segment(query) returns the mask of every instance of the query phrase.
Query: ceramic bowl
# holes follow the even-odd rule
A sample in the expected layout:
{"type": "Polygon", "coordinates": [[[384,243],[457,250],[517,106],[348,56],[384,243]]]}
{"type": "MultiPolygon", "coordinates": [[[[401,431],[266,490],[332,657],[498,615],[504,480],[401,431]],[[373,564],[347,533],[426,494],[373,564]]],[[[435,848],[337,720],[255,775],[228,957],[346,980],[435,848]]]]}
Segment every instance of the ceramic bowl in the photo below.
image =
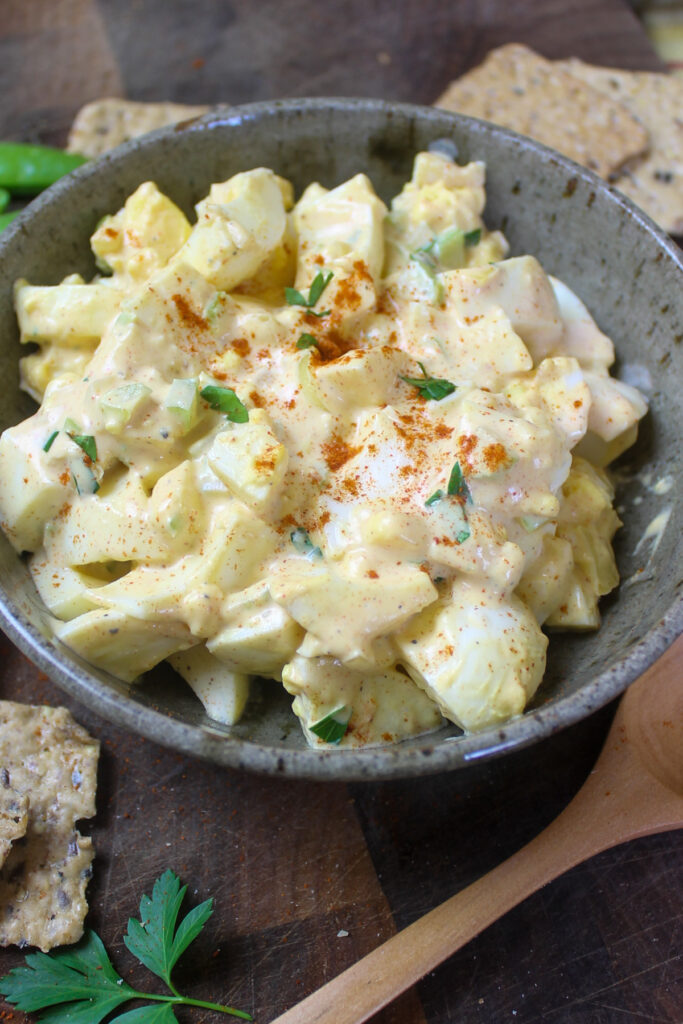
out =
{"type": "Polygon", "coordinates": [[[410,175],[414,154],[438,142],[455,148],[459,161],[485,160],[488,180],[487,226],[505,230],[513,253],[531,253],[580,295],[618,350],[617,375],[644,388],[651,405],[636,447],[622,460],[617,505],[624,523],[615,543],[623,584],[602,604],[603,624],[597,634],[552,636],[546,678],[528,712],[509,724],[474,735],[462,735],[453,727],[392,747],[356,751],[308,749],[290,707],[291,699],[277,682],[258,681],[242,722],[230,730],[209,720],[188,687],[170,673],[157,670],[133,687],[89,666],[50,638],[49,622],[23,562],[0,536],[0,612],[4,630],[26,654],[64,689],[112,721],[170,747],[229,766],[261,772],[322,779],[372,779],[418,775],[457,768],[529,744],[583,718],[622,692],[676,638],[683,619],[681,551],[681,458],[683,370],[683,265],[679,250],[643,213],[594,175],[536,143],[489,124],[433,109],[374,101],[327,99],[271,102],[221,110],[195,121],[135,140],[75,172],[42,195],[0,238],[0,307],[2,394],[0,425],[3,429],[32,413],[33,403],[18,390],[19,341],[12,306],[12,282],[21,275],[34,283],[56,283],[68,272],[95,273],[87,240],[99,218],[117,209],[141,181],[152,179],[188,213],[212,183],[254,166],[269,166],[292,181],[298,192],[313,179],[332,187],[362,169],[385,200],[390,198],[410,175]],[[649,536],[648,525],[669,513],[663,533],[649,536]]]}

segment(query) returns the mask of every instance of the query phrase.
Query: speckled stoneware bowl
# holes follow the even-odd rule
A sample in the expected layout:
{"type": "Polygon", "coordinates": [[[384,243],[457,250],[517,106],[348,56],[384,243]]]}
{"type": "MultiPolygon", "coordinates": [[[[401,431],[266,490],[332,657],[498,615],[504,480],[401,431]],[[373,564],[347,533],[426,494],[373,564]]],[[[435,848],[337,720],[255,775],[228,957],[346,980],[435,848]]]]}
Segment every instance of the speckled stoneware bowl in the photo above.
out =
{"type": "Polygon", "coordinates": [[[483,159],[488,171],[487,225],[505,230],[513,253],[531,253],[579,294],[618,348],[617,373],[645,389],[652,409],[622,470],[617,502],[625,524],[617,538],[617,556],[624,584],[603,603],[603,628],[591,635],[556,635],[551,640],[547,676],[530,710],[503,728],[463,737],[454,727],[394,747],[353,751],[307,749],[290,707],[291,699],[276,682],[258,682],[243,720],[232,730],[209,721],[188,687],[161,670],[133,688],[93,668],[50,639],[48,619],[23,563],[2,536],[0,540],[1,613],[4,630],[28,656],[63,688],[111,720],[173,748],[227,765],[261,772],[329,779],[373,779],[424,774],[455,768],[528,744],[584,717],[617,695],[662,653],[680,631],[683,618],[681,551],[681,394],[683,390],[683,266],[678,249],[644,215],[595,176],[538,144],[488,124],[433,109],[370,101],[328,99],[274,102],[229,109],[127,144],[97,162],[85,166],[44,194],[0,238],[0,302],[2,395],[0,425],[3,429],[32,413],[32,402],[18,390],[19,345],[12,305],[12,282],[21,275],[34,283],[56,283],[69,272],[95,273],[87,240],[100,216],[116,210],[141,181],[152,179],[189,213],[213,182],[263,164],[291,179],[298,191],[313,179],[331,187],[364,170],[387,201],[409,177],[414,154],[442,139],[455,146],[459,160],[483,159]],[[671,516],[657,548],[642,538],[649,523],[669,508],[671,516]],[[668,475],[674,484],[667,494],[657,493],[654,483],[668,475]]]}

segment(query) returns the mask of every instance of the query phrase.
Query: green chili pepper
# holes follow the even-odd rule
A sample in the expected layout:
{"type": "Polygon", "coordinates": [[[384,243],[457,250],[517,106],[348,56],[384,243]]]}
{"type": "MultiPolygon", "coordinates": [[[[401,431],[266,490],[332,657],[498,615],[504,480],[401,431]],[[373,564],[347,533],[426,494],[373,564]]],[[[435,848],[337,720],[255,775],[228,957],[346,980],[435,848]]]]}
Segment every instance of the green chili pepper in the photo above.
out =
{"type": "Polygon", "coordinates": [[[86,157],[50,147],[12,142],[0,142],[0,186],[17,195],[35,195],[86,161],[86,157]]]}
{"type": "Polygon", "coordinates": [[[21,211],[19,210],[15,210],[10,212],[0,213],[0,232],[6,228],[16,217],[21,211]]]}
{"type": "Polygon", "coordinates": [[[11,196],[8,190],[4,188],[0,188],[0,212],[4,211],[7,207],[10,201],[11,196]]]}

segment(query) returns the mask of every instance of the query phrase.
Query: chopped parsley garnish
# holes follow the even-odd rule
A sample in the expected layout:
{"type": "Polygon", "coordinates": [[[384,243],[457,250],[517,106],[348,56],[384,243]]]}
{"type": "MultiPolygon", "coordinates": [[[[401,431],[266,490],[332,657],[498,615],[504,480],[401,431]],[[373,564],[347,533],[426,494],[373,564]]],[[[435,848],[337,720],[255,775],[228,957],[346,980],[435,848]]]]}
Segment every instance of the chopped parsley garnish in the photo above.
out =
{"type": "Polygon", "coordinates": [[[208,385],[201,390],[200,394],[213,410],[224,413],[231,422],[242,423],[249,421],[248,410],[231,388],[212,385],[208,385]]]}
{"type": "Polygon", "coordinates": [[[478,244],[481,238],[481,228],[476,228],[464,234],[464,241],[466,246],[470,247],[474,246],[478,244]]]}
{"type": "Polygon", "coordinates": [[[472,497],[468,486],[458,461],[456,461],[452,469],[449,479],[447,490],[448,495],[462,498],[467,502],[472,503],[472,497]]]}
{"type": "Polygon", "coordinates": [[[434,492],[425,502],[425,506],[429,507],[448,497],[454,497],[461,500],[461,506],[459,513],[462,517],[463,523],[455,538],[457,544],[461,544],[470,537],[471,531],[467,523],[467,515],[464,507],[464,503],[472,503],[471,493],[459,463],[456,461],[451,471],[446,493],[441,488],[434,492]]]}
{"type": "Polygon", "coordinates": [[[444,491],[438,488],[425,502],[425,506],[430,506],[436,503],[441,500],[444,496],[444,491]]]}
{"type": "Polygon", "coordinates": [[[313,347],[318,347],[318,342],[312,334],[306,332],[301,334],[296,343],[296,347],[299,349],[307,349],[313,347]]]}
{"type": "Polygon", "coordinates": [[[48,452],[52,446],[60,431],[55,430],[48,438],[43,446],[43,451],[48,452]]]}
{"type": "Polygon", "coordinates": [[[146,967],[166,984],[171,995],[161,995],[136,991],[116,971],[100,938],[94,931],[88,931],[78,944],[60,948],[49,953],[36,952],[25,956],[25,966],[14,968],[0,980],[0,991],[11,1004],[26,1013],[48,1010],[42,1017],[43,1021],[98,1022],[104,1019],[152,1024],[175,1024],[174,1005],[192,1006],[228,1014],[246,1020],[252,1020],[251,1014],[226,1006],[181,996],[170,977],[179,958],[200,933],[213,911],[213,900],[209,899],[194,908],[177,924],[178,916],[186,891],[173,871],[167,870],[154,884],[151,897],[143,895],[140,904],[140,920],[130,918],[124,941],[130,952],[146,967]],[[112,1019],[110,1015],[127,1002],[140,999],[157,1003],[123,1013],[112,1019]]]}
{"type": "Polygon", "coordinates": [[[352,713],[352,709],[347,706],[341,706],[333,711],[317,722],[310,726],[310,731],[312,732],[325,742],[332,744],[338,744],[346,733],[352,713]]]}
{"type": "Polygon", "coordinates": [[[312,559],[317,558],[322,558],[322,551],[318,546],[314,545],[307,530],[298,527],[290,533],[290,539],[296,551],[312,559]]]}
{"type": "Polygon", "coordinates": [[[411,378],[403,375],[399,375],[402,380],[413,387],[417,388],[423,398],[439,401],[451,394],[456,390],[456,386],[448,380],[434,378],[429,376],[423,364],[419,361],[418,364],[423,374],[423,378],[411,378]]]}
{"type": "Polygon", "coordinates": [[[290,287],[285,288],[285,294],[286,302],[290,305],[299,305],[304,307],[316,317],[321,317],[329,314],[330,310],[315,312],[313,308],[320,298],[333,276],[331,270],[326,276],[319,270],[310,286],[307,299],[300,291],[290,287]]]}
{"type": "Polygon", "coordinates": [[[69,435],[76,445],[78,445],[89,459],[93,462],[97,461],[97,451],[95,438],[91,435],[85,435],[70,433],[69,435]]]}

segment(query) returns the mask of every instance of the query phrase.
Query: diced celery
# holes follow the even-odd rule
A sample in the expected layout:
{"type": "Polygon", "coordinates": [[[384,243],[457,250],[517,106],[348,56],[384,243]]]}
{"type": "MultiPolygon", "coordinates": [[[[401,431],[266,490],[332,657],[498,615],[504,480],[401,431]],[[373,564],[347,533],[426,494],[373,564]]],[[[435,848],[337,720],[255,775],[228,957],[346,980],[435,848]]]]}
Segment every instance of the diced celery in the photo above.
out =
{"type": "Polygon", "coordinates": [[[548,522],[547,517],[541,516],[525,516],[519,516],[519,521],[525,531],[529,533],[533,532],[541,526],[548,522]]]}
{"type": "Polygon", "coordinates": [[[442,232],[436,239],[436,250],[439,264],[442,269],[448,270],[462,268],[465,264],[465,239],[464,232],[457,228],[449,228],[442,232]]]}
{"type": "Polygon", "coordinates": [[[151,389],[145,385],[134,381],[117,387],[100,396],[99,403],[105,419],[105,429],[111,432],[117,432],[123,428],[136,410],[148,397],[151,393],[151,389]]]}
{"type": "Polygon", "coordinates": [[[194,424],[197,416],[198,396],[197,380],[193,379],[181,379],[175,378],[172,383],[164,401],[164,406],[176,416],[181,422],[184,432],[188,432],[194,424]]]}

